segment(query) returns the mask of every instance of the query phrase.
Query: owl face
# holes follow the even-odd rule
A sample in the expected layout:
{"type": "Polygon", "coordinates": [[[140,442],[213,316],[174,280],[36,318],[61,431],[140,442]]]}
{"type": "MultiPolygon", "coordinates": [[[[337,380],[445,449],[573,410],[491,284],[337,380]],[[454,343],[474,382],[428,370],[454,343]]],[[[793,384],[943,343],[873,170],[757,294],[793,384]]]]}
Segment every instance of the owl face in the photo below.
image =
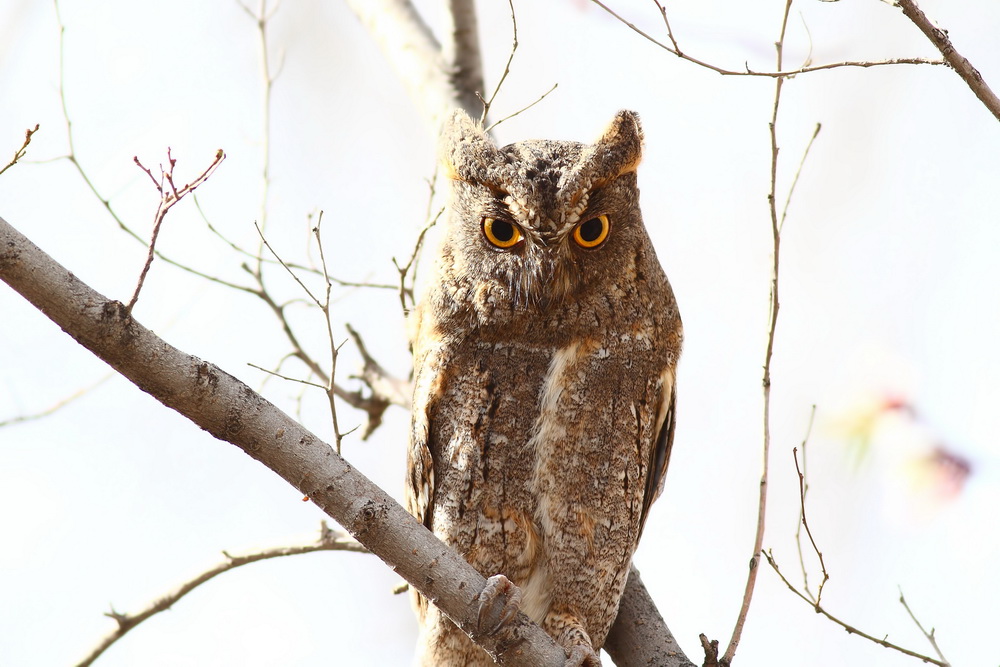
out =
{"type": "Polygon", "coordinates": [[[641,131],[634,113],[621,112],[595,145],[556,141],[526,141],[499,148],[463,113],[457,111],[444,131],[441,154],[451,182],[449,224],[441,255],[443,280],[452,279],[452,310],[466,310],[483,324],[537,323],[541,314],[549,316],[590,305],[593,300],[613,298],[625,280],[635,278],[636,251],[650,246],[639,212],[635,170],[641,156],[641,131]]]}

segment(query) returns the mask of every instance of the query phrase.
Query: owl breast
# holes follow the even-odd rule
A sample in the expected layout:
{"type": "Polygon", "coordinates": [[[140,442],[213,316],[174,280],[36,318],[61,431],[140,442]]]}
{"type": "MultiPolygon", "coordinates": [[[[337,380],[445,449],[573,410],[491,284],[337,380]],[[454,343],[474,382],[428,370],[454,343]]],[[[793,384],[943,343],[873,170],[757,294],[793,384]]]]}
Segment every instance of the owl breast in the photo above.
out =
{"type": "MultiPolygon", "coordinates": [[[[434,490],[425,520],[434,532],[486,576],[502,573],[524,590],[523,611],[544,627],[564,612],[583,623],[591,640],[601,644],[613,621],[641,524],[651,453],[657,434],[660,405],[672,389],[673,377],[664,349],[654,346],[660,319],[636,307],[623,330],[598,329],[599,317],[590,335],[577,335],[553,342],[494,341],[495,336],[445,337],[425,350],[419,366],[416,402],[427,405],[427,438],[433,461],[434,490]]],[[[619,309],[629,309],[628,300],[616,304],[619,309]]]]}

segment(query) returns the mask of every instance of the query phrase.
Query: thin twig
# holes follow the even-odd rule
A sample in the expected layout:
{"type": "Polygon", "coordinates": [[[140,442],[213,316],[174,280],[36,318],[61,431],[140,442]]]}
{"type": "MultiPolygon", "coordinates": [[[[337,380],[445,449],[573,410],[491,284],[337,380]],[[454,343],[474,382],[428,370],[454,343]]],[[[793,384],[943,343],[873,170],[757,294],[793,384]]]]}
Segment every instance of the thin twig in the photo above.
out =
{"type": "MultiPolygon", "coordinates": [[[[229,238],[211,222],[201,204],[198,194],[194,193],[192,200],[207,229],[221,241],[238,254],[255,261],[258,259],[258,255],[248,250],[229,238]]],[[[385,290],[398,290],[397,285],[346,280],[330,275],[329,279],[338,286],[344,287],[367,288],[385,290]]],[[[290,268],[300,271],[311,273],[317,276],[321,276],[323,271],[313,266],[308,266],[287,260],[287,264],[290,268]]],[[[261,258],[264,264],[278,265],[277,260],[266,258],[261,258]]]]}
{"type": "MultiPolygon", "coordinates": [[[[798,477],[800,502],[800,518],[801,526],[805,528],[807,535],[820,564],[822,575],[822,579],[818,587],[814,602],[818,606],[821,602],[822,594],[825,584],[829,580],[829,576],[822,553],[818,547],[812,534],[809,526],[805,507],[806,487],[805,475],[802,468],[800,470],[797,452],[797,448],[793,448],[793,456],[798,477]]],[[[807,593],[812,597],[812,595],[806,583],[805,588],[807,593]]],[[[805,449],[803,444],[803,458],[805,458],[805,449]]],[[[803,564],[803,575],[805,580],[805,569],[803,564]]]]}
{"type": "Polygon", "coordinates": [[[485,131],[490,132],[498,125],[528,110],[542,101],[558,87],[558,83],[554,83],[552,87],[531,103],[491,124],[485,131]]]}
{"type": "Polygon", "coordinates": [[[340,430],[335,401],[335,381],[337,364],[341,345],[335,342],[332,328],[331,309],[331,296],[332,284],[330,280],[321,235],[321,226],[323,215],[321,210],[313,230],[320,255],[322,269],[325,282],[324,300],[320,305],[325,321],[330,358],[330,367],[329,380],[325,390],[329,407],[336,451],[340,455],[343,436],[340,430]]]}
{"type": "MultiPolygon", "coordinates": [[[[68,109],[68,104],[65,92],[65,56],[64,37],[66,28],[61,19],[59,0],[54,0],[55,10],[59,31],[59,91],[60,103],[67,134],[68,153],[60,158],[68,160],[75,168],[87,187],[122,231],[144,246],[148,246],[147,241],[139,234],[128,226],[115,210],[108,199],[102,195],[81,164],[75,151],[73,125],[68,109]]],[[[191,274],[223,286],[249,293],[255,293],[253,288],[227,281],[184,264],[165,255],[157,250],[155,256],[162,261],[191,274]]]]}
{"type": "Polygon", "coordinates": [[[678,48],[667,20],[665,7],[657,0],[653,0],[665,21],[672,46],[659,41],[618,14],[599,0],[591,0],[609,14],[638,34],[669,53],[693,64],[726,76],[748,76],[778,78],[785,78],[804,73],[846,67],[866,68],[890,65],[945,65],[946,61],[921,58],[898,58],[874,61],[845,61],[805,67],[786,71],[779,68],[775,71],[755,71],[747,66],[741,70],[724,68],[688,55],[678,48]]]}
{"type": "Polygon", "coordinates": [[[510,67],[518,47],[518,37],[516,16],[513,4],[513,0],[508,0],[512,25],[513,35],[511,49],[502,74],[488,101],[480,95],[479,98],[482,103],[482,113],[479,121],[481,125],[485,125],[486,119],[494,101],[499,91],[510,72],[510,67]]]}
{"type": "Polygon", "coordinates": [[[936,640],[935,633],[935,629],[931,628],[930,633],[926,630],[917,618],[907,603],[900,586],[899,590],[900,594],[899,601],[903,606],[910,617],[931,645],[935,652],[946,665],[950,665],[950,663],[944,655],[939,646],[936,640]]]}
{"type": "Polygon", "coordinates": [[[807,473],[807,445],[814,421],[816,407],[814,404],[811,409],[806,432],[801,444],[802,452],[802,466],[800,476],[800,514],[795,533],[796,548],[803,579],[803,585],[806,592],[811,598],[817,601],[813,596],[808,583],[808,572],[805,565],[804,556],[801,544],[801,532],[805,515],[805,498],[809,489],[807,473]]]}
{"type": "MultiPolygon", "coordinates": [[[[238,1],[236,2],[256,24],[260,49],[262,78],[264,82],[262,112],[262,123],[263,133],[260,216],[257,222],[261,228],[266,230],[268,220],[270,189],[271,119],[272,97],[273,86],[278,74],[272,75],[271,71],[267,30],[268,23],[280,6],[280,2],[276,2],[269,12],[266,0],[260,0],[258,11],[253,11],[238,1]]],[[[261,248],[258,257],[262,257],[263,253],[261,248]]],[[[282,67],[279,63],[278,72],[282,67]]]]}
{"type": "Polygon", "coordinates": [[[817,122],[814,131],[809,140],[803,154],[788,191],[786,199],[783,207],[778,226],[778,232],[780,233],[783,227],[793,195],[803,169],[805,163],[813,144],[817,137],[822,127],[821,123],[817,122]]]}
{"type": "Polygon", "coordinates": [[[19,160],[25,156],[28,147],[31,141],[33,134],[37,132],[40,126],[37,123],[34,128],[28,128],[25,133],[25,137],[21,147],[15,151],[14,155],[10,162],[0,170],[0,175],[1,175],[16,164],[19,160]]]}
{"type": "Polygon", "coordinates": [[[312,292],[299,277],[297,274],[272,247],[265,236],[262,228],[255,221],[255,227],[261,240],[262,246],[267,248],[275,259],[295,281],[314,304],[322,309],[322,303],[320,299],[312,293],[312,292]]]}
{"type": "Polygon", "coordinates": [[[764,555],[769,564],[783,582],[792,592],[811,606],[816,613],[820,614],[841,627],[849,633],[858,635],[886,648],[892,649],[904,654],[941,667],[950,667],[949,663],[899,646],[884,639],[880,639],[862,631],[850,625],[829,613],[826,609],[816,604],[800,591],[784,576],[770,552],[766,551],[764,555]]]}
{"type": "Polygon", "coordinates": [[[299,383],[303,385],[325,390],[328,386],[300,378],[295,378],[281,373],[275,370],[268,369],[248,361],[247,365],[268,374],[268,375],[292,382],[299,383]]]}
{"type": "Polygon", "coordinates": [[[142,287],[155,256],[155,247],[162,223],[170,209],[187,195],[194,191],[210,177],[225,158],[224,150],[219,149],[210,165],[198,176],[191,182],[179,188],[174,184],[173,171],[176,164],[176,159],[172,157],[170,148],[167,148],[168,164],[166,170],[160,165],[161,175],[159,182],[153,176],[150,169],[143,166],[137,156],[133,158],[135,163],[150,176],[161,195],[161,199],[155,215],[151,239],[149,243],[147,257],[133,294],[126,307],[127,312],[131,312],[139,297],[142,287]],[[169,192],[164,186],[164,182],[169,186],[169,192]]]}
{"type": "MultiPolygon", "coordinates": [[[[413,283],[416,276],[410,276],[411,271],[414,267],[427,232],[437,223],[444,211],[443,207],[435,215],[423,228],[419,233],[412,252],[409,259],[405,265],[400,265],[394,256],[392,261],[399,275],[399,283],[397,287],[401,306],[404,316],[408,314],[410,306],[407,305],[407,297],[411,305],[415,302],[413,283]],[[407,277],[410,277],[410,286],[407,285],[407,277]]],[[[431,194],[433,198],[433,189],[431,194]]]]}
{"type": "Polygon", "coordinates": [[[0,420],[0,428],[30,421],[41,419],[51,415],[89,393],[116,375],[112,373],[105,376],[96,382],[86,387],[80,389],[72,394],[61,399],[47,408],[38,412],[12,417],[4,420],[0,420]]]}
{"type": "Polygon", "coordinates": [[[367,549],[345,533],[331,530],[324,521],[321,525],[320,537],[313,543],[274,548],[237,556],[224,552],[225,560],[154,601],[141,611],[131,614],[118,612],[113,610],[105,614],[117,622],[117,628],[106,636],[85,658],[78,663],[77,667],[86,667],[90,665],[118,640],[135,627],[152,616],[170,608],[186,595],[196,588],[223,573],[247,564],[273,558],[323,551],[347,551],[359,553],[368,553],[367,549]]]}
{"type": "MultiPolygon", "coordinates": [[[[721,665],[731,665],[741,637],[754,591],[765,530],[770,444],[770,417],[771,365],[779,307],[780,232],[776,204],[776,175],[779,151],[776,136],[776,124],[784,77],[777,77],[775,81],[775,92],[771,120],[769,124],[771,151],[770,191],[768,197],[772,236],[772,273],[769,299],[770,307],[769,323],[762,382],[763,388],[763,452],[762,471],[759,486],[759,500],[754,545],[742,603],[730,642],[721,660],[721,665]]],[[[778,71],[782,70],[784,41],[792,0],[786,0],[779,37],[776,43],[776,67],[778,71]]]]}
{"type": "Polygon", "coordinates": [[[897,0],[895,4],[900,7],[904,15],[912,21],[925,35],[941,53],[950,65],[966,83],[977,97],[998,120],[1000,120],[1000,100],[986,83],[977,69],[963,56],[956,50],[950,39],[946,30],[936,27],[920,9],[913,0],[897,0]]]}

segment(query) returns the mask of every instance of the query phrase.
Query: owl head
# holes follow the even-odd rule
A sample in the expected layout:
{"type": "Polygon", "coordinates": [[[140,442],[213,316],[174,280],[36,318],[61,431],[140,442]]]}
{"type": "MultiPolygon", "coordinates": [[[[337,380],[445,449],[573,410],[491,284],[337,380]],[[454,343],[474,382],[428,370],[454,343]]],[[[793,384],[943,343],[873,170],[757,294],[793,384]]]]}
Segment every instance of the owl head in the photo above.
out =
{"type": "Polygon", "coordinates": [[[591,145],[568,141],[531,140],[500,147],[465,112],[458,110],[445,122],[439,149],[442,165],[450,183],[448,222],[439,259],[438,306],[469,318],[483,326],[537,325],[540,315],[570,315],[572,310],[594,312],[589,306],[596,300],[621,298],[635,283],[644,256],[653,253],[640,215],[635,172],[642,154],[642,132],[637,113],[620,110],[598,140],[591,145]]]}

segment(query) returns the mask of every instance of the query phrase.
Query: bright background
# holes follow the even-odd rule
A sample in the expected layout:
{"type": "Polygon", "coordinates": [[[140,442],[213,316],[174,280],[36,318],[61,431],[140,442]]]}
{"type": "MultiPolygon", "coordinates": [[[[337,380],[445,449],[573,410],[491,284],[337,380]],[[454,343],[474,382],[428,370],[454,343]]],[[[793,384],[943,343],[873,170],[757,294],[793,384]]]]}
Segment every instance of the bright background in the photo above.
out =
{"type": "MultiPolygon", "coordinates": [[[[780,202],[817,121],[824,125],[798,183],[783,236],[781,307],[773,369],[772,485],[766,541],[789,578],[802,586],[794,539],[799,500],[791,450],[802,442],[814,403],[817,417],[809,443],[810,523],[831,575],[822,600],[831,612],[859,628],[926,653],[931,650],[898,602],[899,588],[956,666],[996,665],[995,633],[1000,582],[998,431],[1000,304],[1000,135],[997,123],[954,73],[940,66],[826,70],[787,82],[778,124],[780,202]],[[888,399],[913,409],[882,409],[888,399]]],[[[648,152],[639,176],[648,227],[681,304],[687,336],[680,372],[679,427],[665,495],[652,514],[635,561],[661,611],[690,657],[700,660],[699,631],[727,643],[738,610],[752,545],[761,450],[761,391],[771,244],[767,201],[773,80],[718,75],[669,56],[587,2],[516,3],[520,48],[495,108],[500,116],[515,111],[558,82],[547,100],[497,129],[501,142],[533,137],[591,140],[620,108],[637,109],[644,119],[648,152]]],[[[71,665],[114,626],[106,610],[133,611],[232,552],[309,540],[323,515],[280,479],[231,446],[218,442],[115,376],[48,418],[0,428],[0,665],[71,665]]],[[[172,146],[181,183],[202,171],[220,146],[229,156],[198,196],[205,213],[229,238],[252,249],[262,203],[263,115],[259,38],[254,23],[235,2],[63,1],[66,95],[78,160],[126,223],[147,236],[158,196],[132,157],[155,169],[172,146]]],[[[326,254],[338,278],[393,282],[392,257],[407,258],[424,220],[434,141],[375,46],[345,5],[336,0],[284,2],[268,26],[272,66],[284,59],[273,91],[269,238],[288,258],[304,260],[310,214],[323,209],[326,254]]],[[[407,598],[389,593],[398,578],[372,556],[324,552],[256,564],[225,574],[127,635],[98,662],[102,665],[405,665],[416,633],[407,598]]],[[[69,162],[59,94],[58,23],[51,3],[10,0],[0,5],[0,163],[20,145],[24,129],[41,123],[25,162],[0,176],[0,214],[99,292],[127,301],[146,249],[121,232],[69,162]]],[[[301,387],[266,377],[247,363],[273,367],[288,349],[273,317],[259,301],[156,262],[134,314],[175,346],[219,364],[295,414],[301,387]]],[[[0,286],[0,420],[37,412],[107,376],[109,370],[12,291],[0,286]]],[[[740,665],[914,665],[920,663],[845,633],[795,598],[765,564],[737,659],[740,665]]],[[[876,0],[799,1],[789,24],[785,63],[938,55],[899,10],[876,0]]],[[[783,2],[682,1],[669,4],[675,36],[692,55],[733,68],[771,69],[783,2]]],[[[403,318],[392,291],[338,290],[335,320],[355,325],[379,359],[400,377],[409,372],[403,318]]],[[[1000,5],[992,0],[922,2],[993,86],[1000,87],[1000,5]]],[[[180,261],[245,285],[241,258],[208,232],[190,199],[168,215],[158,247],[180,261]]],[[[395,408],[371,441],[345,440],[348,460],[400,498],[408,415],[395,408]]],[[[507,2],[480,2],[487,86],[495,85],[511,46],[507,2]]],[[[613,6],[660,39],[667,39],[653,3],[618,1],[613,6]]],[[[307,391],[300,418],[324,438],[331,435],[322,397],[307,391]]],[[[324,356],[320,315],[302,308],[294,315],[316,356],[324,356]]],[[[299,295],[287,276],[272,270],[269,285],[287,298],[299,295]]],[[[358,358],[348,343],[339,376],[346,385],[358,358]]],[[[363,417],[343,406],[340,418],[349,428],[363,417]]],[[[420,3],[435,22],[437,5],[420,3]]]]}

